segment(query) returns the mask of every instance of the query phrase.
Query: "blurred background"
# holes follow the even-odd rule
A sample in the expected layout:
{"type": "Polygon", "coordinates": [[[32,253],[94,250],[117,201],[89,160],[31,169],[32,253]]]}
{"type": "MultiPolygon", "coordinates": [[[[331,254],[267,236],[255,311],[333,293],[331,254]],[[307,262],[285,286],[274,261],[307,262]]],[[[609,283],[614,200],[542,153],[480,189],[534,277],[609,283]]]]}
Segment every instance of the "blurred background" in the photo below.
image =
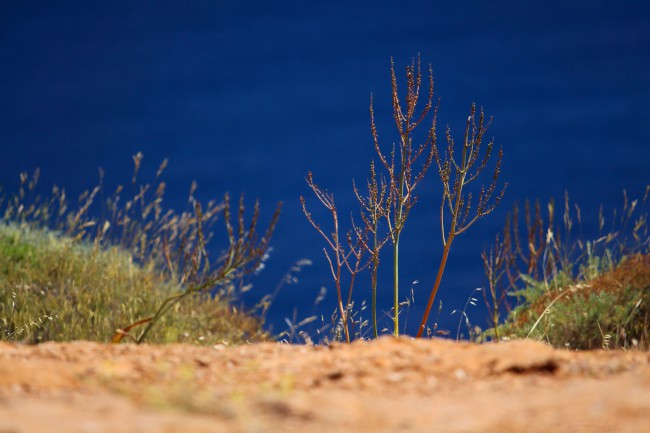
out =
{"type": "MultiPolygon", "coordinates": [[[[373,93],[380,137],[386,152],[398,138],[391,112],[390,61],[393,57],[400,84],[404,84],[404,67],[420,54],[424,68],[431,64],[435,82],[435,98],[440,100],[438,119],[440,145],[447,125],[459,142],[472,101],[495,118],[487,135],[505,152],[501,179],[510,183],[502,205],[456,240],[438,297],[444,305],[437,319],[440,328],[455,331],[460,316],[450,312],[462,308],[475,289],[485,285],[480,253],[493,241],[515,201],[563,199],[565,191],[581,206],[585,237],[594,233],[600,204],[607,209],[622,205],[623,189],[638,197],[649,182],[650,8],[646,2],[577,1],[515,2],[387,1],[360,2],[168,1],[58,2],[0,1],[0,184],[8,194],[17,190],[20,172],[41,168],[41,186],[46,192],[54,183],[66,188],[71,198],[98,183],[98,167],[105,169],[108,191],[131,180],[132,156],[140,150],[145,156],[141,179],[151,179],[161,161],[168,157],[166,205],[184,211],[192,179],[198,181],[197,197],[204,200],[245,193],[249,204],[259,197],[266,222],[278,201],[285,203],[269,260],[241,301],[250,306],[275,289],[294,262],[308,258],[314,263],[293,274],[298,280],[284,286],[269,311],[268,322],[277,333],[287,327],[284,320],[319,315],[313,326],[328,322],[337,299],[322,250],[324,243],[302,214],[298,196],[305,195],[317,221],[329,222],[305,183],[305,174],[313,170],[316,182],[334,194],[343,219],[359,208],[352,192],[352,178],[362,185],[367,176],[369,163],[374,157],[368,107],[373,93]],[[328,289],[324,301],[313,306],[322,286],[328,289]]],[[[402,296],[416,298],[405,317],[407,330],[414,332],[435,277],[442,250],[439,223],[440,181],[434,167],[419,188],[419,201],[409,217],[401,245],[402,296]]],[[[391,308],[390,276],[386,254],[379,298],[381,312],[391,308]]],[[[480,300],[466,311],[473,324],[485,327],[488,320],[480,300]]],[[[357,305],[371,297],[366,276],[356,285],[357,305]]]]}

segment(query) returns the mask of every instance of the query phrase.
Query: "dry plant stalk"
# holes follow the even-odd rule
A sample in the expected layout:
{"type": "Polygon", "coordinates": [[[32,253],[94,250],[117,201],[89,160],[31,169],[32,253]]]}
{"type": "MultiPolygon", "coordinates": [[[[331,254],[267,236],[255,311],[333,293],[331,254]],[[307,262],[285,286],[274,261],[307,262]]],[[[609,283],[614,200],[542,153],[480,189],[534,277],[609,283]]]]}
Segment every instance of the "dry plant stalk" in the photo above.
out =
{"type": "Polygon", "coordinates": [[[363,246],[367,241],[360,236],[365,236],[365,232],[354,231],[346,233],[346,247],[341,242],[339,231],[339,223],[338,214],[333,195],[322,189],[313,181],[313,174],[309,172],[306,179],[307,183],[323,206],[328,210],[331,216],[333,225],[330,235],[326,234],[307,209],[305,197],[301,196],[300,200],[304,214],[312,225],[326,241],[331,253],[325,247],[323,250],[328,262],[336,288],[339,312],[347,344],[351,341],[351,335],[349,327],[350,310],[352,303],[352,297],[355,281],[358,274],[367,267],[367,263],[363,263],[364,250],[363,246]],[[342,278],[344,269],[350,276],[345,305],[342,290],[343,283],[342,278]]]}
{"type": "Polygon", "coordinates": [[[496,235],[494,244],[482,253],[484,272],[488,282],[488,290],[483,292],[485,304],[488,310],[495,340],[501,340],[499,325],[503,305],[509,313],[510,307],[506,299],[509,291],[514,294],[518,293],[519,281],[524,275],[536,280],[540,277],[540,272],[546,278],[554,261],[553,257],[549,257],[548,244],[552,237],[547,235],[553,232],[554,208],[554,203],[552,199],[548,204],[548,226],[544,222],[539,201],[535,202],[533,210],[529,201],[525,201],[524,206],[525,236],[520,235],[519,222],[520,210],[518,204],[514,205],[512,213],[507,215],[503,232],[496,235]]]}
{"type": "Polygon", "coordinates": [[[420,95],[420,89],[422,78],[419,57],[416,65],[415,60],[406,69],[406,101],[404,109],[400,101],[393,61],[391,58],[391,75],[393,116],[400,137],[397,156],[394,146],[389,160],[381,151],[372,98],[370,106],[371,128],[375,149],[382,164],[388,172],[388,197],[383,215],[387,221],[389,237],[393,246],[393,308],[394,336],[399,336],[399,241],[410,211],[417,201],[414,190],[424,177],[433,160],[436,146],[436,129],[437,107],[433,109],[433,120],[425,140],[420,145],[414,146],[413,139],[413,131],[426,117],[433,107],[432,103],[434,87],[432,70],[429,66],[429,90],[425,105],[420,113],[416,116],[416,110],[420,95]],[[415,164],[422,155],[424,159],[418,170],[415,164]]]}
{"type": "MultiPolygon", "coordinates": [[[[520,232],[519,216],[520,212],[518,204],[514,204],[511,225],[508,215],[504,229],[504,243],[507,239],[511,243],[506,247],[511,250],[512,261],[506,270],[510,289],[516,290],[522,274],[537,280],[541,277],[545,280],[556,264],[555,259],[549,247],[556,241],[560,241],[561,234],[554,229],[555,204],[552,198],[548,204],[548,223],[544,223],[539,202],[535,202],[533,210],[529,201],[525,201],[524,205],[525,237],[522,243],[522,236],[520,232]]],[[[497,244],[495,247],[506,248],[497,244]]]]}
{"type": "Polygon", "coordinates": [[[460,161],[454,158],[455,144],[448,126],[446,134],[447,147],[443,160],[435,144],[433,147],[434,155],[438,168],[439,175],[442,181],[443,189],[440,211],[443,252],[437,275],[429,297],[425,311],[417,333],[418,339],[422,336],[436,295],[439,288],[452,244],[455,237],[463,233],[479,219],[491,213],[501,200],[507,185],[495,196],[495,192],[500,173],[503,151],[499,150],[496,163],[491,182],[487,188],[483,185],[480,190],[478,200],[471,218],[472,206],[472,194],[463,195],[463,189],[477,178],[486,167],[491,156],[493,141],[488,143],[482,157],[481,152],[482,141],[491,119],[486,122],[484,114],[481,108],[476,122],[476,109],[473,103],[468,117],[460,161]],[[451,219],[448,231],[445,230],[445,212],[450,213],[451,219]]]}
{"type": "MultiPolygon", "coordinates": [[[[187,296],[221,287],[254,271],[260,266],[268,248],[269,242],[279,217],[280,204],[276,209],[268,228],[262,237],[258,238],[257,227],[259,216],[259,202],[255,203],[253,214],[250,223],[246,224],[244,215],[245,209],[243,196],[240,197],[237,215],[237,227],[233,227],[229,195],[225,193],[223,204],[223,211],[229,245],[227,249],[216,262],[218,266],[212,270],[206,246],[206,238],[202,224],[204,217],[200,203],[195,202],[194,215],[197,226],[197,235],[191,245],[181,241],[181,248],[184,252],[182,260],[175,262],[171,260],[171,252],[167,240],[163,244],[163,251],[170,269],[175,275],[180,275],[179,286],[184,290],[168,297],[162,302],[153,316],[139,321],[125,328],[130,329],[137,324],[147,324],[140,336],[133,339],[139,344],[144,342],[149,332],[164,315],[175,305],[187,296]]],[[[118,342],[128,331],[121,329],[116,332],[112,342],[118,342]]]]}
{"type": "Polygon", "coordinates": [[[498,328],[501,312],[501,307],[504,303],[509,312],[510,308],[506,301],[506,297],[508,293],[507,288],[502,280],[508,273],[514,264],[516,258],[513,254],[509,228],[510,222],[508,217],[506,224],[506,228],[504,231],[504,238],[502,242],[498,233],[496,236],[495,244],[488,249],[483,251],[481,256],[483,261],[484,271],[488,281],[488,290],[483,290],[483,295],[490,319],[496,341],[500,340],[499,328],[498,328]]]}
{"type": "Polygon", "coordinates": [[[380,262],[380,252],[383,247],[390,238],[388,234],[382,235],[379,230],[380,223],[387,215],[390,210],[390,204],[391,196],[387,194],[387,185],[382,177],[378,183],[374,162],[370,163],[370,178],[367,182],[368,195],[363,197],[353,181],[353,187],[355,195],[361,206],[360,214],[364,225],[364,230],[353,224],[354,229],[365,250],[369,253],[370,257],[371,285],[372,296],[371,305],[371,311],[374,337],[378,339],[377,308],[377,296],[378,270],[380,262]],[[363,235],[367,232],[368,236],[363,235]],[[369,235],[371,239],[367,239],[369,235]]]}

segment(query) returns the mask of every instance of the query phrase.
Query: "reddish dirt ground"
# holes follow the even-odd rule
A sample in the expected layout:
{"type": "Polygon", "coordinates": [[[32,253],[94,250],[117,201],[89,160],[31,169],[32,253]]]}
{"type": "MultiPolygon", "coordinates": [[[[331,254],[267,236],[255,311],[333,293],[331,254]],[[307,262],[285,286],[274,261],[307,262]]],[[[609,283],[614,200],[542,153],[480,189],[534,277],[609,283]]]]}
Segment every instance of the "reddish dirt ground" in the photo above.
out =
{"type": "Polygon", "coordinates": [[[328,347],[294,346],[270,343],[231,347],[106,345],[86,342],[56,343],[28,346],[0,343],[0,433],[151,432],[432,432],[534,432],[650,433],[650,352],[574,352],[555,350],[540,343],[519,341],[482,345],[436,340],[385,339],[328,347]]]}

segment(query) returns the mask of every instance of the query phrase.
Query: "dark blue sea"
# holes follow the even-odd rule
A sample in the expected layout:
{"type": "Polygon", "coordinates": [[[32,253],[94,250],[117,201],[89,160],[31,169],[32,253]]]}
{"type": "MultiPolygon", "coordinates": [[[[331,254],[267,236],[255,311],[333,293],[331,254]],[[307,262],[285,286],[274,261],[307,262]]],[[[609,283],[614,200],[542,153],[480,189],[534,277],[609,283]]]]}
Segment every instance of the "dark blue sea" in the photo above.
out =
{"type": "MultiPolygon", "coordinates": [[[[285,318],[301,320],[316,313],[319,317],[311,332],[334,311],[336,297],[322,249],[325,243],[302,215],[298,197],[304,194],[315,217],[325,224],[327,215],[307,189],[304,176],[311,170],[319,184],[334,194],[343,219],[357,209],[351,179],[363,184],[374,154],[369,117],[370,94],[374,95],[378,129],[386,150],[398,139],[391,113],[390,61],[392,56],[402,85],[404,68],[417,55],[434,70],[440,144],[447,124],[459,143],[472,101],[495,118],[488,133],[505,152],[501,178],[509,184],[502,205],[455,241],[439,297],[443,305],[438,327],[455,332],[460,316],[450,312],[463,308],[474,289],[486,286],[480,255],[504,224],[506,212],[525,200],[562,200],[565,190],[581,208],[587,237],[591,236],[600,203],[607,209],[622,205],[623,189],[638,196],[650,181],[650,7],[646,2],[578,1],[521,2],[517,1],[387,1],[360,2],[170,1],[0,1],[0,180],[5,192],[17,191],[19,173],[41,167],[43,185],[60,184],[73,196],[97,183],[99,166],[107,171],[107,187],[130,181],[132,155],[140,151],[145,155],[143,176],[152,175],[162,160],[169,157],[167,206],[183,211],[192,179],[199,183],[197,197],[204,200],[245,193],[250,203],[259,198],[267,222],[277,201],[285,203],[268,262],[242,300],[249,306],[273,290],[296,260],[309,259],[314,263],[296,274],[297,282],[283,286],[267,317],[275,333],[287,329],[285,318]],[[313,306],[322,286],[328,290],[323,303],[313,306]]],[[[442,249],[439,222],[440,181],[434,168],[419,188],[419,202],[411,212],[401,243],[402,297],[414,296],[406,328],[413,333],[435,276],[442,249]]],[[[385,312],[391,307],[390,273],[380,281],[379,307],[385,312]]],[[[480,303],[466,310],[473,324],[485,327],[488,319],[480,303]]],[[[371,297],[366,279],[355,288],[357,305],[371,297]]]]}

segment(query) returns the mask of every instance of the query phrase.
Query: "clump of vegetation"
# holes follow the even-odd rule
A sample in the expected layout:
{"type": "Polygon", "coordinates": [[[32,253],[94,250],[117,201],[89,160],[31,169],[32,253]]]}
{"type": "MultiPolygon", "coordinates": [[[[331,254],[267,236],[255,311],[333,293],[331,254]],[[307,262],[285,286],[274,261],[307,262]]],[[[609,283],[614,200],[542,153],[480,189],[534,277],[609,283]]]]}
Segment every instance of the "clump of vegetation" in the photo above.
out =
{"type": "Polygon", "coordinates": [[[55,186],[50,197],[44,198],[37,194],[38,170],[31,178],[22,173],[19,193],[1,202],[3,214],[0,226],[0,339],[33,343],[51,340],[58,341],[81,339],[116,342],[126,337],[137,342],[170,342],[183,341],[208,344],[216,341],[232,343],[268,338],[260,318],[236,308],[233,304],[246,276],[260,268],[279,214],[279,206],[263,236],[256,235],[260,209],[257,203],[249,223],[245,222],[243,197],[239,203],[234,224],[228,195],[221,201],[201,205],[193,196],[197,185],[192,185],[189,198],[189,210],[180,214],[162,208],[165,185],[161,178],[166,162],[160,166],[153,183],[142,185],[136,183],[143,155],[134,155],[134,174],[131,184],[132,195],[125,199],[122,185],[104,201],[103,174],[100,170],[100,186],[81,194],[77,208],[71,208],[64,190],[55,186]],[[227,246],[217,260],[209,260],[208,245],[213,236],[213,226],[221,218],[226,228],[227,246]]]}
{"type": "Polygon", "coordinates": [[[648,348],[650,328],[650,238],[647,209],[650,185],[641,200],[629,200],[625,192],[622,212],[612,211],[611,228],[606,228],[606,220],[602,208],[599,214],[599,234],[595,240],[585,241],[571,238],[575,223],[582,225],[580,208],[576,205],[572,206],[565,195],[563,222],[559,227],[554,224],[555,207],[552,201],[548,204],[548,214],[545,220],[538,203],[533,208],[527,203],[525,207],[525,227],[518,226],[519,211],[517,206],[493,246],[483,254],[488,284],[485,299],[491,316],[492,328],[484,333],[483,338],[493,339],[516,338],[532,338],[546,341],[556,347],[579,349],[648,348]],[[507,312],[504,324],[499,322],[503,310],[507,312]],[[514,299],[518,306],[511,309],[509,299],[514,299]]]}
{"type": "Polygon", "coordinates": [[[437,107],[433,106],[433,74],[429,66],[429,90],[421,111],[417,113],[422,77],[419,59],[406,67],[406,92],[405,103],[401,103],[394,66],[391,60],[391,76],[393,115],[399,138],[388,155],[382,149],[376,124],[372,97],[370,106],[371,126],[374,148],[386,176],[377,175],[374,160],[370,165],[370,178],[367,183],[368,191],[366,196],[353,185],[355,195],[360,203],[362,226],[356,225],[354,217],[351,222],[352,229],[342,236],[340,231],[338,214],[333,195],[314,183],[312,173],[307,174],[307,183],[318,199],[331,214],[333,223],[332,230],[323,230],[307,209],[305,199],[301,197],[304,212],[310,222],[326,240],[329,248],[325,250],[337,291],[339,315],[347,342],[351,340],[348,322],[351,316],[353,287],[361,271],[370,268],[372,297],[371,310],[374,337],[378,337],[377,312],[377,278],[381,250],[389,241],[392,245],[393,295],[392,319],[394,336],[399,336],[400,307],[409,303],[399,303],[399,243],[408,217],[417,200],[416,188],[424,178],[431,164],[436,161],[443,188],[440,216],[444,249],[438,271],[417,335],[421,338],[440,285],[453,240],[481,218],[487,215],[499,204],[506,187],[497,192],[502,155],[499,150],[491,182],[487,187],[482,186],[475,199],[463,189],[478,178],[492,157],[493,141],[482,147],[484,135],[491,120],[486,120],[482,110],[477,114],[475,106],[471,107],[460,157],[455,156],[455,144],[448,127],[446,135],[448,145],[443,153],[438,150],[436,133],[437,107]],[[420,143],[415,145],[414,130],[433,112],[431,124],[420,143]],[[346,296],[340,291],[345,271],[349,275],[346,296]],[[450,215],[449,231],[445,230],[445,214],[450,215]]]}

